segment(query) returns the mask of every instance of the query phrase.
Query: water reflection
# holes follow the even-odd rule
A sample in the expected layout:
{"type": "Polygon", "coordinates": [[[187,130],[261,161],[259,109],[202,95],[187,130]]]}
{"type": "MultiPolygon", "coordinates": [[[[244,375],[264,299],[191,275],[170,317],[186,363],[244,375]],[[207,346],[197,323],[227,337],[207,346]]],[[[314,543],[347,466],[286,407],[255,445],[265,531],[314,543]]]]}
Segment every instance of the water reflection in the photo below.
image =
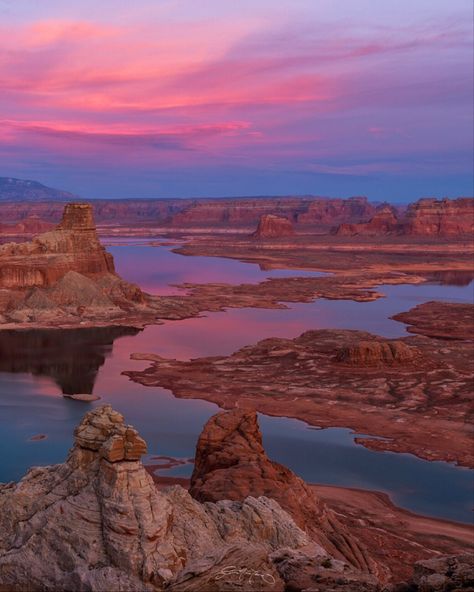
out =
{"type": "Polygon", "coordinates": [[[474,271],[450,270],[446,270],[442,271],[431,272],[428,276],[429,281],[439,283],[444,285],[459,286],[468,286],[474,279],[474,271]]]}
{"type": "MultiPolygon", "coordinates": [[[[170,321],[141,331],[125,328],[0,332],[0,482],[20,478],[30,466],[63,461],[71,444],[73,430],[87,410],[107,402],[125,415],[127,421],[138,429],[147,442],[150,454],[182,458],[192,458],[198,436],[205,422],[218,408],[206,401],[178,399],[165,389],[144,387],[121,375],[122,369],[144,369],[149,363],[129,360],[131,352],[149,352],[172,358],[186,359],[210,355],[227,355],[239,348],[270,336],[293,338],[305,330],[329,327],[365,330],[389,337],[406,335],[405,325],[387,318],[424,301],[445,299],[460,302],[472,301],[472,286],[420,284],[379,287],[387,297],[368,303],[322,300],[291,304],[289,310],[233,309],[182,321],[170,321]],[[101,397],[100,402],[89,404],[65,399],[60,394],[93,393],[101,397]],[[37,434],[47,435],[43,440],[31,440],[37,434]]],[[[430,463],[409,456],[374,452],[355,444],[349,430],[338,429],[314,430],[295,420],[260,417],[266,448],[272,458],[287,465],[308,481],[388,491],[403,507],[433,515],[467,521],[471,518],[472,480],[470,472],[442,463],[430,463]]],[[[126,279],[137,282],[151,292],[170,289],[168,284],[190,281],[256,282],[273,275],[305,275],[304,271],[260,270],[258,266],[222,259],[184,257],[171,253],[166,247],[113,247],[118,270],[126,279]]],[[[190,465],[179,468],[189,472],[190,465]]]]}
{"type": "Polygon", "coordinates": [[[0,372],[17,373],[27,373],[37,376],[51,377],[64,394],[92,393],[98,371],[112,351],[114,340],[119,337],[138,334],[138,329],[123,327],[107,327],[105,328],[93,328],[50,330],[0,331],[0,372]]]}

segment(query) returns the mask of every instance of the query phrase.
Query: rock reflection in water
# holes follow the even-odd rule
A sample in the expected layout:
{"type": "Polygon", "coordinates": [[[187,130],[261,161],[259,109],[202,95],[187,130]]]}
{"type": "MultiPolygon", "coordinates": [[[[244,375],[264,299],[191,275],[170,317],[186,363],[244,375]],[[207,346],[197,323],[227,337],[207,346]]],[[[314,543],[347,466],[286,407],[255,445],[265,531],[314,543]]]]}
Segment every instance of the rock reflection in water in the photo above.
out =
{"type": "Polygon", "coordinates": [[[474,271],[458,270],[447,270],[443,271],[437,271],[430,273],[428,277],[430,281],[438,283],[442,285],[463,286],[468,286],[474,279],[474,271]]]}
{"type": "Polygon", "coordinates": [[[104,363],[106,358],[112,351],[114,340],[119,337],[136,335],[140,330],[128,327],[104,327],[106,328],[54,329],[18,331],[10,330],[0,332],[0,372],[19,373],[30,373],[37,376],[46,376],[52,378],[61,389],[63,394],[92,393],[95,380],[99,369],[104,363]]]}

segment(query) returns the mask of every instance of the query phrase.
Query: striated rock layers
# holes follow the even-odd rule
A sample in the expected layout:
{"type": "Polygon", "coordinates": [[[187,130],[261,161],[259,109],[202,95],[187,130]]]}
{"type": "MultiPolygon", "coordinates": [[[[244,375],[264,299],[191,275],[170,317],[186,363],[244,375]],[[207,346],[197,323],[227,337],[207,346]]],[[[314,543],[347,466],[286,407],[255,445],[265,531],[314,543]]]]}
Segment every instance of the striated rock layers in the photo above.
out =
{"type": "Polygon", "coordinates": [[[316,199],[310,203],[306,211],[297,216],[297,220],[298,224],[305,225],[330,226],[335,224],[348,223],[355,223],[368,220],[375,214],[375,206],[369,202],[365,196],[353,197],[346,199],[327,199],[322,198],[316,199]]]}
{"type": "Polygon", "coordinates": [[[222,412],[212,417],[207,423],[198,441],[194,470],[191,480],[190,494],[198,500],[217,502],[224,499],[229,499],[241,502],[250,495],[270,497],[278,502],[282,508],[290,514],[298,525],[307,532],[336,558],[346,561],[363,571],[377,571],[377,565],[368,557],[364,548],[339,522],[335,514],[318,498],[307,484],[287,468],[269,459],[266,454],[262,444],[262,436],[258,425],[256,412],[252,410],[235,409],[229,412],[222,412]]]}
{"type": "MultiPolygon", "coordinates": [[[[21,481],[0,486],[0,590],[28,592],[57,590],[103,592],[117,590],[128,592],[169,590],[179,592],[216,591],[302,590],[301,577],[319,582],[319,590],[364,591],[375,592],[380,589],[374,576],[355,569],[345,562],[335,558],[310,537],[274,499],[261,496],[256,482],[256,497],[250,494],[240,501],[227,499],[201,504],[179,485],[159,492],[139,459],[146,451],[146,445],[135,429],[125,424],[122,416],[107,405],[89,412],[75,431],[75,443],[64,464],[31,469],[21,481]]],[[[201,463],[213,464],[201,454],[201,463]]]]}
{"type": "Polygon", "coordinates": [[[123,318],[125,314],[130,321],[135,313],[140,317],[154,315],[153,298],[145,294],[135,285],[125,282],[115,273],[113,258],[100,243],[97,235],[91,205],[73,203],[66,205],[61,223],[52,231],[41,234],[30,242],[5,244],[0,247],[0,324],[21,324],[34,323],[47,326],[60,324],[77,325],[87,321],[107,323],[109,319],[123,318]]]}
{"type": "Polygon", "coordinates": [[[336,355],[336,359],[341,362],[358,367],[383,366],[390,366],[398,364],[404,365],[416,363],[422,361],[422,355],[419,349],[413,346],[408,345],[401,341],[365,340],[361,340],[352,345],[346,346],[340,349],[336,355]]]}
{"type": "Polygon", "coordinates": [[[396,210],[391,206],[387,205],[379,209],[369,221],[354,224],[344,223],[337,228],[336,234],[342,236],[352,236],[356,235],[371,236],[398,235],[420,237],[439,237],[452,238],[472,236],[474,232],[474,198],[461,198],[452,200],[421,199],[414,203],[409,205],[403,217],[398,216],[396,210]]]}
{"type": "Polygon", "coordinates": [[[421,236],[432,236],[453,237],[465,235],[472,235],[474,231],[474,198],[460,198],[452,200],[421,199],[408,207],[405,220],[403,227],[403,234],[421,236]]]}
{"type": "Polygon", "coordinates": [[[371,219],[369,222],[364,222],[353,224],[348,223],[342,224],[336,229],[336,235],[347,236],[359,235],[366,236],[381,236],[398,232],[400,224],[396,212],[393,207],[386,205],[379,209],[371,219]]]}
{"type": "Polygon", "coordinates": [[[65,275],[69,270],[88,276],[99,276],[109,273],[114,273],[114,265],[112,256],[106,252],[98,239],[92,213],[92,207],[88,204],[70,203],[65,206],[62,220],[55,230],[37,236],[33,241],[25,243],[8,243],[0,247],[0,288],[27,288],[37,286],[43,287],[52,285],[65,275]]]}
{"type": "Polygon", "coordinates": [[[287,218],[270,214],[261,216],[257,229],[251,236],[256,239],[281,238],[287,237],[295,235],[292,223],[287,218]]]}
{"type": "Polygon", "coordinates": [[[2,236],[14,236],[36,234],[47,232],[54,228],[54,224],[43,220],[38,215],[31,215],[18,222],[15,224],[0,224],[0,232],[2,236]]]}

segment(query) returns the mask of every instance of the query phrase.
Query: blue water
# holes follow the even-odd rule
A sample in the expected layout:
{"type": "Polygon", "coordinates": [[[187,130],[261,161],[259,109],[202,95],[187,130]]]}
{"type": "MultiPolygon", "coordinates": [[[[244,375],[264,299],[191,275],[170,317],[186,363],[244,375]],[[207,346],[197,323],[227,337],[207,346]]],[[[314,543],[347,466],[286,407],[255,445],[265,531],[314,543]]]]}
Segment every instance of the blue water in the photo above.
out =
{"type": "MultiPolygon", "coordinates": [[[[293,337],[308,329],[330,327],[361,329],[391,337],[405,334],[405,325],[387,318],[426,300],[444,299],[462,302],[472,301],[472,283],[466,287],[433,284],[386,286],[379,288],[387,297],[371,303],[322,300],[307,304],[290,304],[288,310],[237,309],[149,327],[135,335],[113,336],[96,329],[85,339],[82,330],[72,331],[64,338],[54,331],[42,336],[38,346],[38,332],[25,332],[16,337],[4,336],[0,346],[0,481],[17,480],[33,465],[61,462],[72,444],[72,431],[86,411],[95,405],[107,402],[126,415],[127,422],[135,426],[147,441],[150,454],[192,459],[197,438],[206,420],[219,409],[206,401],[177,399],[166,389],[142,386],[121,375],[122,369],[144,369],[148,363],[129,360],[131,352],[149,352],[180,359],[202,356],[228,354],[241,347],[270,336],[293,337]],[[97,403],[87,404],[65,399],[60,394],[89,382],[94,393],[102,397],[97,403]],[[31,436],[44,433],[48,438],[31,442],[31,436]]],[[[446,463],[423,461],[411,455],[375,452],[356,444],[350,430],[338,428],[312,429],[299,420],[261,416],[260,420],[266,448],[270,457],[288,466],[307,481],[385,491],[401,506],[420,513],[467,522],[472,518],[472,472],[446,463]]],[[[257,282],[275,274],[302,275],[299,271],[265,271],[254,265],[226,259],[182,257],[164,247],[124,246],[111,248],[119,271],[126,279],[135,281],[150,291],[166,293],[170,283],[219,281],[224,282],[257,282]]],[[[192,468],[189,464],[176,467],[177,474],[188,475],[192,468]]]]}

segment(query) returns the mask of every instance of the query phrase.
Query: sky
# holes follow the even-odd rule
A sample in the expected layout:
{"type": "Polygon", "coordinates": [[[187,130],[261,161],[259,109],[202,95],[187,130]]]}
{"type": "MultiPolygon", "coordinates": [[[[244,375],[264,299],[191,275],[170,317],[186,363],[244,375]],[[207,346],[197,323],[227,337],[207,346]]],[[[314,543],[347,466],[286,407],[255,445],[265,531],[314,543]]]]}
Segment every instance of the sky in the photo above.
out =
{"type": "Polygon", "coordinates": [[[85,0],[0,0],[0,175],[31,179],[90,198],[168,197],[312,194],[334,196],[366,195],[373,200],[409,201],[420,197],[473,195],[473,6],[471,0],[85,0]]]}

